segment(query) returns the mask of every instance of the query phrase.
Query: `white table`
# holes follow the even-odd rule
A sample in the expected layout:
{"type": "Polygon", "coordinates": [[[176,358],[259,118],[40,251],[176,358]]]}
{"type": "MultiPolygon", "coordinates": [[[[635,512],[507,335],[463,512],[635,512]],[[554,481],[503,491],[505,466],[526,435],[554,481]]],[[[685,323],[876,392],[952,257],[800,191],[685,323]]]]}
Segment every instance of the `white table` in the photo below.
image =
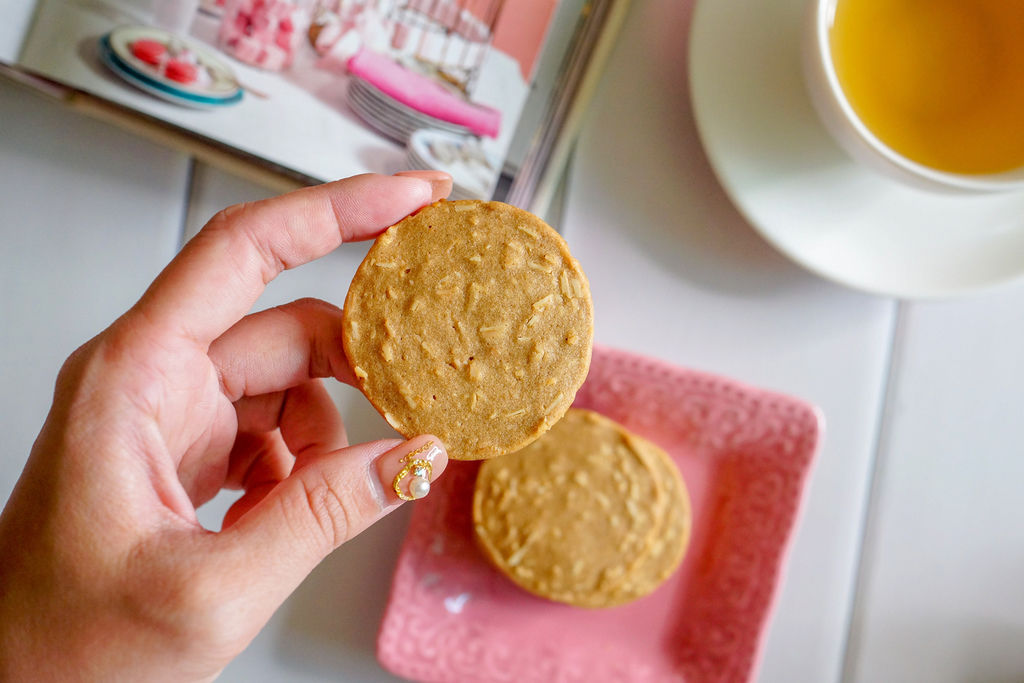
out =
{"type": "MultiPolygon", "coordinates": [[[[682,36],[690,18],[669,0],[637,0],[585,128],[571,170],[562,227],[594,286],[598,340],[800,396],[823,408],[827,432],[765,644],[761,681],[1007,681],[1024,679],[1024,512],[1017,493],[1024,475],[1024,359],[1024,286],[1013,286],[955,302],[907,303],[850,292],[800,270],[768,247],[729,204],[711,174],[695,136],[686,91],[682,36]]],[[[57,370],[64,356],[126,308],[187,236],[220,207],[268,192],[71,112],[14,86],[0,82],[0,377],[0,419],[5,435],[0,453],[0,500],[6,499],[45,414],[57,370]]],[[[331,556],[297,591],[253,644],[222,676],[227,681],[391,681],[375,663],[373,644],[393,563],[409,512],[402,510],[331,556]]],[[[352,247],[279,278],[268,290],[259,308],[310,294],[339,303],[365,247],[352,247]]],[[[351,389],[334,391],[356,441],[374,438],[389,428],[351,389]]],[[[213,525],[229,499],[220,497],[202,514],[213,525]]]]}

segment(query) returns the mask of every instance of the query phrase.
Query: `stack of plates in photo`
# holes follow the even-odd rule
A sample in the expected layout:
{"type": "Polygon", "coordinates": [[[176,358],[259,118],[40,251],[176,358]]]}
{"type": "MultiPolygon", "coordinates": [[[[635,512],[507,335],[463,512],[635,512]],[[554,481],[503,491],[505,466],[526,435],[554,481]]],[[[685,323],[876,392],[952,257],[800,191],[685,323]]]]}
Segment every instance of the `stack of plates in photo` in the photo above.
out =
{"type": "Polygon", "coordinates": [[[412,133],[407,144],[406,165],[411,170],[440,170],[448,172],[453,177],[453,189],[449,199],[487,199],[491,197],[499,174],[500,161],[486,150],[481,140],[475,136],[428,129],[421,129],[412,133]]]}
{"type": "Polygon", "coordinates": [[[362,78],[353,76],[350,80],[347,95],[348,102],[353,111],[371,127],[385,136],[405,145],[415,130],[429,128],[456,134],[470,134],[469,130],[463,126],[451,123],[422,113],[396,100],[362,78]]]}

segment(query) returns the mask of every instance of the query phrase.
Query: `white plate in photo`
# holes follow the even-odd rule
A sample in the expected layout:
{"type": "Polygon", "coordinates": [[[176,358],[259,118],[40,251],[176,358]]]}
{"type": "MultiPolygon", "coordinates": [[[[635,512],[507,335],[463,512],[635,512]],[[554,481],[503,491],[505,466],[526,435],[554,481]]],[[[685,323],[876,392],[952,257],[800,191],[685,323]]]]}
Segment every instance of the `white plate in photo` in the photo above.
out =
{"type": "Polygon", "coordinates": [[[363,94],[368,100],[373,102],[378,106],[403,116],[411,121],[442,127],[456,128],[461,129],[462,127],[433,117],[408,106],[385,93],[375,86],[361,78],[354,77],[351,86],[354,91],[363,94]]]}
{"type": "Polygon", "coordinates": [[[441,129],[451,129],[450,124],[423,116],[417,116],[415,112],[400,110],[393,102],[389,102],[381,95],[369,89],[356,86],[349,89],[349,99],[361,99],[364,109],[380,114],[401,127],[410,131],[425,127],[435,127],[441,129]]]}
{"type": "Polygon", "coordinates": [[[396,115],[392,112],[381,107],[366,97],[362,92],[351,88],[348,93],[348,104],[367,124],[381,132],[403,143],[407,141],[412,132],[420,127],[417,123],[396,115]]]}
{"type": "Polygon", "coordinates": [[[105,65],[114,73],[137,87],[166,100],[193,107],[214,107],[237,103],[242,97],[242,91],[232,69],[209,48],[201,44],[157,28],[145,26],[123,26],[114,29],[100,39],[100,56],[105,65]],[[159,70],[137,58],[132,52],[131,47],[137,40],[152,40],[168,46],[176,43],[187,47],[209,76],[209,80],[201,83],[186,84],[165,77],[159,70]]]}
{"type": "Polygon", "coordinates": [[[500,169],[500,162],[486,148],[480,139],[470,135],[462,135],[427,129],[423,129],[412,133],[408,145],[408,157],[424,168],[449,172],[453,179],[453,195],[457,194],[462,198],[484,199],[491,195],[500,169]]]}
{"type": "MultiPolygon", "coordinates": [[[[408,170],[434,170],[429,163],[421,159],[412,151],[408,149],[404,167],[408,170]]],[[[465,190],[453,179],[453,187],[448,199],[452,200],[475,199],[486,199],[489,197],[476,194],[465,190]]]]}
{"type": "Polygon", "coordinates": [[[805,0],[700,0],[692,20],[689,71],[692,104],[697,127],[715,173],[736,206],[761,235],[787,256],[817,274],[862,291],[904,298],[938,298],[971,293],[1024,276],[1024,193],[944,195],[910,188],[857,164],[838,147],[819,121],[804,88],[800,57],[805,0]]]}
{"type": "Polygon", "coordinates": [[[433,128],[454,133],[467,133],[471,132],[465,127],[427,115],[394,99],[363,79],[354,77],[350,83],[349,90],[350,95],[361,95],[365,101],[378,109],[389,112],[396,118],[406,122],[414,129],[421,128],[433,128]]]}

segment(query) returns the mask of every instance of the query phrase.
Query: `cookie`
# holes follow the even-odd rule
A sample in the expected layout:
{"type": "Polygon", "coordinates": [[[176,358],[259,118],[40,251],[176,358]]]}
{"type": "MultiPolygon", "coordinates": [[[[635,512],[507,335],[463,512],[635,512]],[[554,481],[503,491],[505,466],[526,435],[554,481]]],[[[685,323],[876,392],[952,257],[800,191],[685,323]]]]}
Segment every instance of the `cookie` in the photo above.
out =
{"type": "Polygon", "coordinates": [[[589,411],[572,409],[545,436],[519,452],[482,464],[474,490],[473,511],[475,534],[481,548],[495,566],[519,586],[540,597],[583,607],[609,607],[628,602],[651,592],[674,571],[682,557],[689,534],[689,507],[683,483],[673,463],[661,449],[635,436],[610,419],[589,411]]]}
{"type": "Polygon", "coordinates": [[[450,458],[463,460],[485,459],[519,450],[544,433],[564,415],[587,374],[592,350],[593,310],[587,279],[560,235],[534,215],[501,202],[440,201],[408,217],[380,235],[355,274],[343,310],[343,346],[361,390],[388,422],[405,437],[431,432],[445,442],[450,458]]]}
{"type": "Polygon", "coordinates": [[[658,446],[634,435],[634,448],[648,449],[654,468],[654,474],[665,493],[660,523],[652,537],[651,542],[642,554],[635,568],[625,580],[613,589],[610,603],[619,604],[632,601],[652,592],[675,572],[684,557],[691,531],[692,517],[689,496],[679,470],[669,456],[658,446]]]}

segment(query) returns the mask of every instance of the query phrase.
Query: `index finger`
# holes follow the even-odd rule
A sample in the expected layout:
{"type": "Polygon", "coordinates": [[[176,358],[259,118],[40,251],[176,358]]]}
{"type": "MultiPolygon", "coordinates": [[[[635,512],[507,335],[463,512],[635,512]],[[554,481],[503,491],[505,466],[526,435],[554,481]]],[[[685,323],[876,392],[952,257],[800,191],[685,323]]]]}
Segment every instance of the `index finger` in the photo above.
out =
{"type": "Polygon", "coordinates": [[[372,238],[413,211],[448,195],[452,186],[449,175],[437,172],[418,172],[391,176],[367,174],[300,190],[268,200],[231,207],[218,214],[191,240],[154,281],[133,310],[162,331],[192,340],[206,347],[249,311],[267,284],[281,272],[323,256],[345,242],[372,238]]]}

